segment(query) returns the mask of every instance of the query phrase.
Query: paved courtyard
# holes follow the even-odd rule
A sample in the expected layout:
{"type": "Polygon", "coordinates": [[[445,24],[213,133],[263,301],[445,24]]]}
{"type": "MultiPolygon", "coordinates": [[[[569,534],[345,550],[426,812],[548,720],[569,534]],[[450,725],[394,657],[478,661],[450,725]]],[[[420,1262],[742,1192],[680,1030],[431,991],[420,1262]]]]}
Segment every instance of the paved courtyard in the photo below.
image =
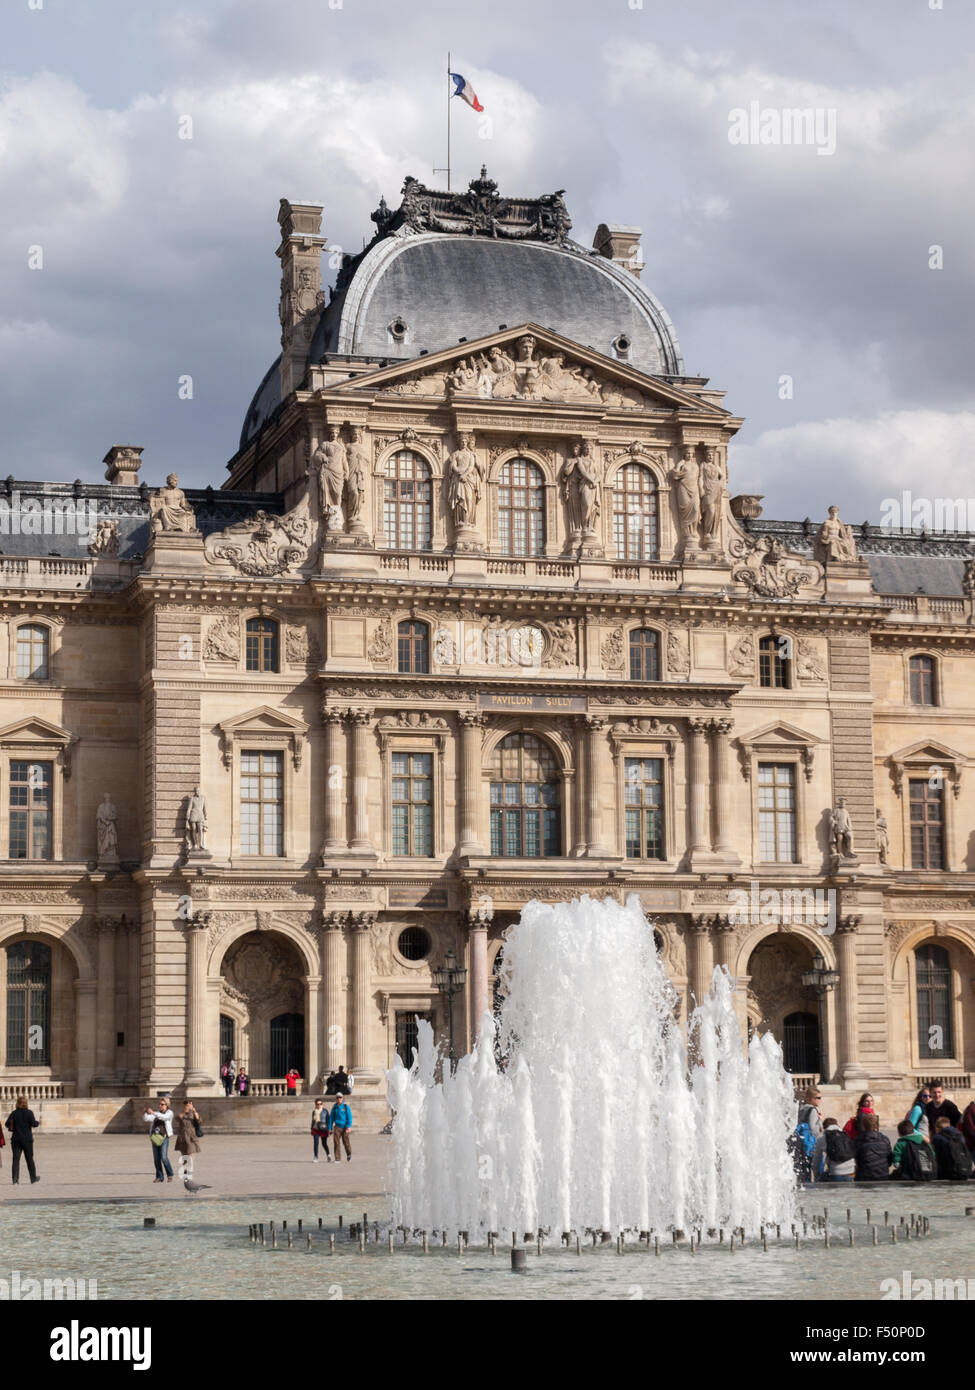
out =
{"type": "MultiPolygon", "coordinates": [[[[354,1197],[384,1193],[390,1139],[373,1133],[352,1131],[353,1159],[340,1163],[312,1162],[312,1143],[309,1135],[217,1135],[201,1140],[202,1152],[195,1156],[194,1180],[212,1185],[206,1198],[271,1195],[354,1197]]],[[[0,1203],[55,1199],[129,1198],[190,1201],[177,1176],[172,1183],[155,1184],[150,1140],[144,1135],[39,1135],[35,1144],[35,1159],[41,1182],[31,1185],[23,1162],[18,1186],[11,1185],[11,1145],[0,1150],[0,1203]]],[[[176,1173],[178,1156],[170,1143],[170,1160],[176,1173]]]]}

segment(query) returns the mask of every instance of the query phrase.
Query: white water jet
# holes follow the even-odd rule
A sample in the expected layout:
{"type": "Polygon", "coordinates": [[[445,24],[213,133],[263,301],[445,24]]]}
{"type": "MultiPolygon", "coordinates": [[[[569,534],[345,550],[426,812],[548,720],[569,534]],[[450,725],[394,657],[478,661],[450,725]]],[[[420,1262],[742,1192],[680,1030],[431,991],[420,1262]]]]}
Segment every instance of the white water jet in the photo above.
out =
{"type": "Polygon", "coordinates": [[[421,1019],[415,1063],[408,1070],[398,1058],[387,1075],[389,1102],[395,1114],[391,1168],[394,1225],[455,1233],[566,1232],[739,1227],[756,1232],[763,1221],[787,1225],[795,1216],[795,1176],[785,1144],[797,1121],[791,1079],[782,1066],[781,1049],[770,1035],[753,1038],[746,1055],[733,1006],[732,982],[723,967],[715,970],[709,994],[689,1018],[687,1046],[675,1018],[676,991],[667,979],[638,897],[621,906],[613,900],[528,905],[505,940],[500,1045],[508,1068],[497,1069],[495,1021],[486,1013],[476,1048],[438,1083],[432,1027],[421,1019]]]}

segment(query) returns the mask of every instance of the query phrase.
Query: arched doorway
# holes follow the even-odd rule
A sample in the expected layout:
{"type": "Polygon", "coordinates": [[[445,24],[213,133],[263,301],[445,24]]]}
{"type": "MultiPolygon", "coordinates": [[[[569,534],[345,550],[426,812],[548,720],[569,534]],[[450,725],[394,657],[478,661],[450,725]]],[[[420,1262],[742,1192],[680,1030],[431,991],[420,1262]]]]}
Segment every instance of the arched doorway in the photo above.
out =
{"type": "Polygon", "coordinates": [[[221,1061],[229,1041],[239,1067],[243,1066],[253,1080],[281,1080],[293,1063],[303,1076],[307,1076],[305,1013],[306,977],[305,964],[297,948],[282,934],[272,931],[253,931],[237,939],[225,952],[221,968],[221,1002],[220,1047],[221,1061]]]}
{"type": "Polygon", "coordinates": [[[787,932],[777,932],[757,943],[749,958],[748,1017],[751,1031],[770,1032],[782,1046],[785,1069],[795,1075],[816,1075],[820,1074],[823,1052],[818,1001],[813,989],[802,984],[801,975],[812,967],[813,950],[801,936],[787,932]]]}
{"type": "Polygon", "coordinates": [[[820,1049],[819,1020],[816,1012],[796,1011],[786,1016],[783,1021],[782,1040],[784,1066],[792,1074],[815,1075],[820,1072],[820,1049]]]}
{"type": "MultiPolygon", "coordinates": [[[[60,941],[32,936],[8,941],[0,950],[0,1066],[4,1080],[23,1083],[60,1082],[72,1087],[78,1080],[78,1057],[76,1019],[76,995],[77,967],[71,952],[60,941]]],[[[93,1065],[94,1057],[85,1059],[86,1065],[93,1065]]]]}

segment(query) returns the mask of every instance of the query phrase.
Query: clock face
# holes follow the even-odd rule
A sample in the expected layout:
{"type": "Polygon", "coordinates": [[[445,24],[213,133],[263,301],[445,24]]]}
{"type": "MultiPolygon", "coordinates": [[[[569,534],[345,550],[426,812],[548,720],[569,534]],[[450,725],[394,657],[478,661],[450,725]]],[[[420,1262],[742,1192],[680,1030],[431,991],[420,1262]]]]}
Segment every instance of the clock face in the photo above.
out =
{"type": "Polygon", "coordinates": [[[510,637],[510,647],[511,657],[515,664],[527,667],[540,665],[544,646],[544,635],[539,627],[531,626],[523,626],[512,631],[510,637]]]}

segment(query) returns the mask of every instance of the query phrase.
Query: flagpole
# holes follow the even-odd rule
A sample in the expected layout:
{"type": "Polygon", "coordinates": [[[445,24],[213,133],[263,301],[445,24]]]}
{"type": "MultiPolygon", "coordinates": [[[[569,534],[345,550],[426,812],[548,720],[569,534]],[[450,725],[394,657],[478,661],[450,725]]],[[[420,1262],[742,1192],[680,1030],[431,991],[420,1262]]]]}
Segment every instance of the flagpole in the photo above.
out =
{"type": "Polygon", "coordinates": [[[448,50],[447,61],[447,75],[448,79],[447,88],[447,189],[449,193],[451,186],[451,171],[450,167],[451,161],[450,136],[451,104],[451,72],[450,53],[448,50]]]}

